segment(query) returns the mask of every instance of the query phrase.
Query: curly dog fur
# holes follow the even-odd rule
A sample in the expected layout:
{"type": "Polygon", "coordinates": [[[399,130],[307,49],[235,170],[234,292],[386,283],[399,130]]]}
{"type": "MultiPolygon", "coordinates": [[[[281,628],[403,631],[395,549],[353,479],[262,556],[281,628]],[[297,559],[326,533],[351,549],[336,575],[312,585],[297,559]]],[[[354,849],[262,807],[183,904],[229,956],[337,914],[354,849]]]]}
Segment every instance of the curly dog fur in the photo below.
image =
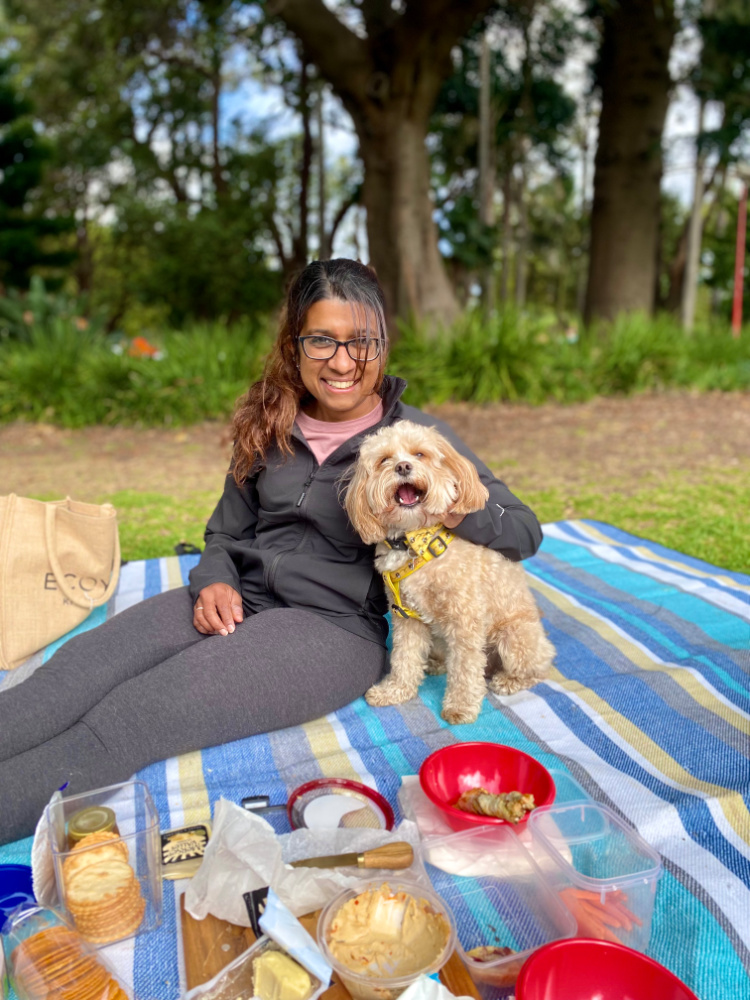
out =
{"type": "MultiPolygon", "coordinates": [[[[374,707],[401,703],[415,697],[424,674],[448,672],[442,715],[451,725],[475,721],[488,687],[495,694],[509,694],[532,685],[548,673],[555,652],[544,631],[522,567],[491,549],[456,537],[439,557],[427,563],[400,583],[404,605],[418,612],[419,619],[393,616],[393,645],[390,674],[367,692],[366,699],[374,707]]],[[[391,549],[383,540],[396,540],[409,531],[440,524],[449,513],[467,514],[484,507],[489,495],[473,464],[459,454],[437,430],[403,420],[365,439],[346,495],[346,508],[352,524],[366,543],[376,543],[375,564],[380,573],[398,570],[414,555],[408,550],[391,549]]]]}

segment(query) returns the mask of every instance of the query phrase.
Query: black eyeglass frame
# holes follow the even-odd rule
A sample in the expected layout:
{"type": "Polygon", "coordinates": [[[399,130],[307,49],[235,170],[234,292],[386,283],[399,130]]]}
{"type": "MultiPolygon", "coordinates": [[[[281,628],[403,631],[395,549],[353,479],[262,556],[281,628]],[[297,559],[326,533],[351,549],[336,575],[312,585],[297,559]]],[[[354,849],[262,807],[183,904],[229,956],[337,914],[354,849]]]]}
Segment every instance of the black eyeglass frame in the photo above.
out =
{"type": "Polygon", "coordinates": [[[380,356],[381,350],[380,340],[376,337],[370,338],[363,337],[353,338],[345,342],[339,341],[321,334],[314,334],[297,337],[305,355],[308,359],[318,361],[331,360],[336,354],[340,347],[345,347],[350,358],[356,362],[368,362],[376,360],[380,356]],[[312,339],[321,340],[326,340],[335,345],[333,350],[327,357],[313,357],[308,352],[305,342],[312,339]],[[374,344],[377,352],[371,357],[361,357],[352,353],[351,345],[363,342],[368,343],[368,354],[370,344],[374,344]]]}

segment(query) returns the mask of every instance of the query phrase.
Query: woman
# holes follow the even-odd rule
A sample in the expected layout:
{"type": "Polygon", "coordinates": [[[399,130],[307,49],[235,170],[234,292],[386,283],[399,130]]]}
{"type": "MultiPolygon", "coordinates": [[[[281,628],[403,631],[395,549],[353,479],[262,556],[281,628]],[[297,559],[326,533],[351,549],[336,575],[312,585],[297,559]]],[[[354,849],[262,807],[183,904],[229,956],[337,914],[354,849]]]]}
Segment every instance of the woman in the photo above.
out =
{"type": "Polygon", "coordinates": [[[367,432],[402,419],[436,426],[475,464],[491,496],[484,510],[448,523],[459,535],[518,560],[534,554],[542,538],[537,518],[438,420],[400,402],[406,383],[384,374],[387,350],[383,295],[374,273],[362,264],[344,259],[313,262],[303,270],[289,291],[279,334],[262,379],[248,390],[234,417],[235,452],[224,492],[207,526],[204,552],[186,587],[152,597],[66,643],[23,683],[0,695],[0,844],[30,834],[52,792],[67,781],[70,794],[125,780],[142,766],[167,757],[308,721],[337,709],[361,695],[379,679],[386,666],[386,604],[381,581],[373,569],[371,547],[364,545],[350,526],[340,499],[341,481],[367,432]]]}

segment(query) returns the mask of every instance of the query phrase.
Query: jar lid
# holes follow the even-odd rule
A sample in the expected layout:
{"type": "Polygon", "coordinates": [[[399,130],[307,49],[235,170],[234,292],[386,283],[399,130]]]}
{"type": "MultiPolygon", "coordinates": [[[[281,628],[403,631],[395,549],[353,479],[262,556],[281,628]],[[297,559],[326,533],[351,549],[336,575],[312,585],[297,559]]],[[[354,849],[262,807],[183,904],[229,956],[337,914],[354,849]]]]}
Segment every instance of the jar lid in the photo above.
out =
{"type": "Polygon", "coordinates": [[[90,806],[77,812],[69,819],[67,828],[69,841],[76,842],[90,834],[101,831],[110,832],[114,831],[116,827],[116,818],[113,810],[104,806],[90,806]]]}

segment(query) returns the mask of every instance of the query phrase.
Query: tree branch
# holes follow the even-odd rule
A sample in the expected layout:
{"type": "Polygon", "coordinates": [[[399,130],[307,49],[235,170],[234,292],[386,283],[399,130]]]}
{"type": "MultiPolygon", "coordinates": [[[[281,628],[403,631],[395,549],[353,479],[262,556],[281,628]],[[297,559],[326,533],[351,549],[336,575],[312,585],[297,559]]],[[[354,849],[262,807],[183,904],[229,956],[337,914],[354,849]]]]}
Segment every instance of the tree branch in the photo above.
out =
{"type": "Polygon", "coordinates": [[[361,103],[366,96],[366,85],[370,72],[370,56],[366,43],[345,26],[325,5],[321,0],[271,0],[267,7],[271,16],[280,18],[299,39],[306,50],[307,55],[342,98],[361,103]]]}
{"type": "Polygon", "coordinates": [[[392,6],[391,0],[361,0],[360,6],[367,30],[368,37],[372,39],[392,27],[399,16],[392,6]]]}
{"type": "Polygon", "coordinates": [[[336,214],[326,240],[326,248],[328,253],[332,252],[333,241],[339,227],[345,216],[352,207],[360,201],[361,193],[361,185],[357,185],[348,198],[344,200],[336,214]]]}

